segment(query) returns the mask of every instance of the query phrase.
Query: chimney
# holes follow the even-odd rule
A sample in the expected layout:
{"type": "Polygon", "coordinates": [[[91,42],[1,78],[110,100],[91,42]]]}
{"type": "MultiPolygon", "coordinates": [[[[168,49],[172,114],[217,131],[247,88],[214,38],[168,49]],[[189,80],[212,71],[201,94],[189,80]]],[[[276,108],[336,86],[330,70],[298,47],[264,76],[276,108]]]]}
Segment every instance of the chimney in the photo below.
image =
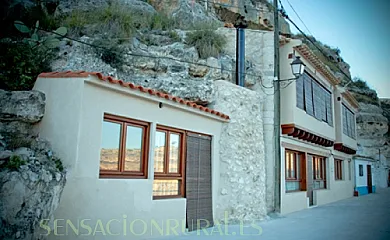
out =
{"type": "Polygon", "coordinates": [[[236,31],[236,84],[240,86],[245,86],[245,33],[244,29],[248,27],[247,21],[246,21],[244,16],[240,16],[234,25],[237,30],[236,31]]]}

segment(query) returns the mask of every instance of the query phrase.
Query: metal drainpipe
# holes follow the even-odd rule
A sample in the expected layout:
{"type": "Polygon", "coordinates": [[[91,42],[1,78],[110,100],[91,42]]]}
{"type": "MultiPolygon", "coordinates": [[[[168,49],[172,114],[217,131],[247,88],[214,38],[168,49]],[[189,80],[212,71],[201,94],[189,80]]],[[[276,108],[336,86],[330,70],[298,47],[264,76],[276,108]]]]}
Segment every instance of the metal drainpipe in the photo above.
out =
{"type": "Polygon", "coordinates": [[[245,86],[245,33],[244,29],[248,26],[243,16],[241,16],[236,22],[235,26],[237,30],[236,31],[236,84],[243,87],[245,86]]]}

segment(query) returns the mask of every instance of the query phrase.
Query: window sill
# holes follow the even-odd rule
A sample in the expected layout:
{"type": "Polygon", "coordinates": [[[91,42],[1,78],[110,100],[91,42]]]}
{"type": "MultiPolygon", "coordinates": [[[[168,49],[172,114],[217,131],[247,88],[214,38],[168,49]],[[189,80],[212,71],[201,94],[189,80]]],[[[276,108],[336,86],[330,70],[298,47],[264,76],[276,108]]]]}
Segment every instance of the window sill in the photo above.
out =
{"type": "Polygon", "coordinates": [[[186,199],[182,196],[174,195],[176,196],[154,196],[153,195],[152,200],[169,200],[182,199],[186,199]]]}
{"type": "Polygon", "coordinates": [[[115,174],[116,175],[110,174],[99,174],[99,179],[121,179],[132,180],[130,179],[137,180],[147,180],[147,176],[143,175],[131,175],[115,174]]]}
{"type": "Polygon", "coordinates": [[[291,193],[291,194],[295,193],[306,192],[306,190],[293,190],[291,191],[287,191],[284,193],[289,194],[291,193]]]}

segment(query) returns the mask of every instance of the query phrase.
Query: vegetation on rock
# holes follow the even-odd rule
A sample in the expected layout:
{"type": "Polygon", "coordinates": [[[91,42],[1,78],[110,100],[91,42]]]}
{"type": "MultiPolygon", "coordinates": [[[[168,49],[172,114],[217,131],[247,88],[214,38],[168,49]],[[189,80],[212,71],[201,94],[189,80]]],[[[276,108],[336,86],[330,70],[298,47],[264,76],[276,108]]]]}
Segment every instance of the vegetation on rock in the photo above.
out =
{"type": "Polygon", "coordinates": [[[200,58],[217,57],[223,52],[223,49],[226,43],[225,39],[214,31],[210,29],[207,29],[203,30],[196,30],[187,34],[186,42],[190,45],[191,45],[195,46],[199,54],[200,58]]]}
{"type": "Polygon", "coordinates": [[[20,156],[14,155],[12,156],[11,156],[9,160],[5,163],[3,167],[11,170],[14,171],[18,170],[20,167],[21,166],[26,164],[26,160],[25,162],[20,156]]]}

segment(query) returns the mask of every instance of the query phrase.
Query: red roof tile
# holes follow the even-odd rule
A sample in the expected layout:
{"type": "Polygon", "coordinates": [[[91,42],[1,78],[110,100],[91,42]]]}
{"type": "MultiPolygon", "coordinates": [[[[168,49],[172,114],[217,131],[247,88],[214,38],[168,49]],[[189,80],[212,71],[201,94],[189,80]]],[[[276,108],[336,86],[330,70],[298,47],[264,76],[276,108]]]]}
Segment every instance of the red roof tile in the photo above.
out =
{"type": "Polygon", "coordinates": [[[92,75],[96,76],[98,79],[114,84],[118,84],[122,86],[122,87],[126,87],[133,90],[137,90],[141,92],[145,93],[169,100],[174,101],[187,106],[198,109],[201,111],[212,114],[227,120],[231,118],[229,116],[219,112],[212,109],[207,108],[190,101],[185,100],[181,98],[167,94],[151,89],[140,86],[129,82],[125,82],[121,80],[115,79],[110,76],[105,76],[101,73],[97,72],[75,71],[68,71],[64,72],[54,72],[42,73],[37,77],[44,78],[81,78],[88,77],[92,75]]]}

